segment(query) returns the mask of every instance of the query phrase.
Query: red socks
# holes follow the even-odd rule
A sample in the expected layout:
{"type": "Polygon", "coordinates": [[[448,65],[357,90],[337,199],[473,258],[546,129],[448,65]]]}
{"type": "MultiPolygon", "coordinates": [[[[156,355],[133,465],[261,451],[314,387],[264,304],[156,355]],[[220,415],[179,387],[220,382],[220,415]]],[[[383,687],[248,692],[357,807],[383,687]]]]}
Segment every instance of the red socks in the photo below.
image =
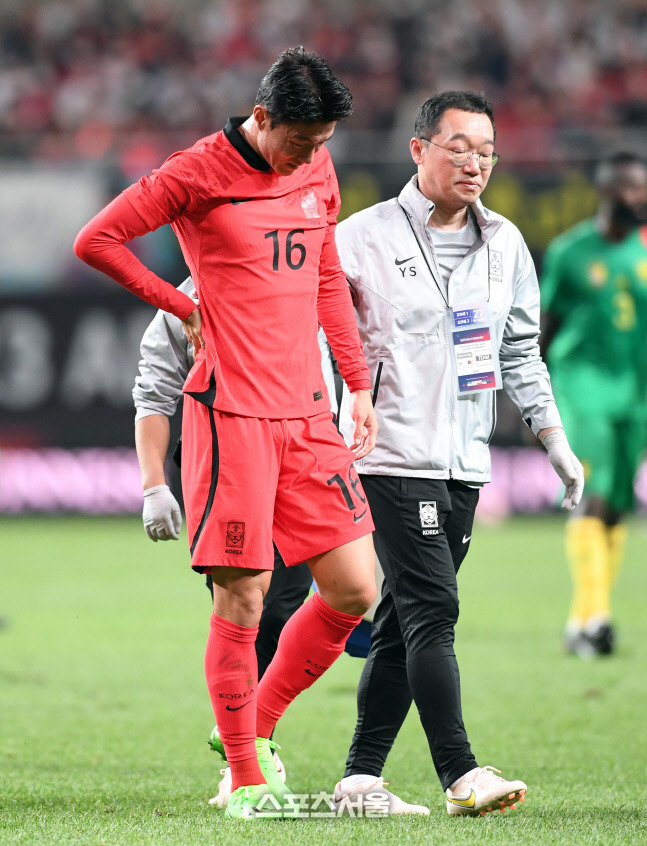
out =
{"type": "Polygon", "coordinates": [[[316,592],[290,619],[283,628],[276,653],[261,682],[257,684],[257,663],[255,645],[258,627],[243,627],[212,614],[205,656],[205,675],[220,736],[226,751],[232,777],[232,791],[242,785],[261,784],[265,782],[258,763],[255,742],[257,736],[269,737],[276,723],[293,699],[303,690],[311,686],[340,655],[350,633],[363,617],[335,611],[316,592]]]}
{"type": "Polygon", "coordinates": [[[227,759],[232,775],[232,791],[242,785],[261,784],[265,782],[258,763],[255,742],[256,737],[257,663],[255,644],[258,627],[244,627],[217,616],[213,612],[205,655],[205,675],[219,733],[227,754],[227,759]]]}
{"type": "Polygon", "coordinates": [[[256,729],[258,737],[269,737],[276,723],[291,702],[299,693],[312,685],[334,662],[342,652],[349,634],[361,620],[361,616],[350,615],[331,608],[321,597],[319,593],[315,593],[290,618],[281,632],[276,653],[259,684],[256,729]]]}

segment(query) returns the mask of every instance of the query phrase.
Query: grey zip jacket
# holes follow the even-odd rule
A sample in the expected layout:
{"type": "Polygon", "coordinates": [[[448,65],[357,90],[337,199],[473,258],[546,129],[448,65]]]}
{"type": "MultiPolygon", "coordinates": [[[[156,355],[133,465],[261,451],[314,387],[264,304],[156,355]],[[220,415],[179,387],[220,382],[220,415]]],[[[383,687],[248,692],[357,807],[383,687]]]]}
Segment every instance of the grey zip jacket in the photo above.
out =
{"type": "MultiPolygon", "coordinates": [[[[494,354],[498,350],[503,387],[535,435],[544,428],[562,425],[552,393],[549,376],[539,351],[539,288],[533,261],[519,230],[509,220],[485,208],[479,200],[469,208],[481,234],[451,275],[446,293],[440,276],[427,223],[435,205],[419,191],[415,175],[397,197],[355,214],[337,226],[336,243],[353,294],[364,351],[372,375],[374,403],[379,424],[376,448],[356,465],[359,473],[442,479],[452,478],[474,485],[491,480],[490,442],[496,423],[495,391],[479,391],[459,396],[457,374],[448,321],[450,307],[487,300],[493,318],[490,327],[494,354]]],[[[342,430],[347,440],[354,430],[347,415],[342,414],[342,430]]]]}
{"type": "MultiPolygon", "coordinates": [[[[183,330],[181,321],[173,315],[159,309],[142,337],[140,348],[142,358],[139,363],[139,372],[132,392],[136,412],[135,421],[154,414],[160,414],[169,417],[173,416],[182,397],[182,389],[188,373],[194,363],[194,354],[193,345],[189,344],[183,330]]],[[[177,288],[198,302],[196,292],[190,276],[177,288]]]]}

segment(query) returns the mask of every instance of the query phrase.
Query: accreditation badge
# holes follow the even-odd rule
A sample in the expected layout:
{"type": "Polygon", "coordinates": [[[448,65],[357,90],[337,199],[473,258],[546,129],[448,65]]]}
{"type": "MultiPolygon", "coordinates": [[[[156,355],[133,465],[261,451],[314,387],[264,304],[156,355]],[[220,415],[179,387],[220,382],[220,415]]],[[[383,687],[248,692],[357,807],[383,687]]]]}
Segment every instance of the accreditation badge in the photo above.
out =
{"type": "Polygon", "coordinates": [[[479,391],[496,390],[501,388],[501,376],[498,355],[494,353],[490,329],[491,323],[490,310],[486,301],[456,306],[452,306],[448,314],[450,332],[458,382],[458,394],[462,395],[479,391]]]}

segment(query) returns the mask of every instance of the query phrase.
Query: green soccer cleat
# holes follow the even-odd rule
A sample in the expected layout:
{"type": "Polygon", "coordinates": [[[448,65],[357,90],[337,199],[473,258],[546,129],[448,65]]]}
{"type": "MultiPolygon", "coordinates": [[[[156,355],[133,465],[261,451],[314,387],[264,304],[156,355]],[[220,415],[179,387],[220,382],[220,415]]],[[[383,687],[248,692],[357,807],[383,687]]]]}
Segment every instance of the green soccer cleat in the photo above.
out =
{"type": "Polygon", "coordinates": [[[256,737],[256,747],[258,760],[261,771],[267,783],[267,786],[275,798],[280,802],[285,802],[287,797],[293,795],[292,792],[284,782],[277,768],[274,757],[274,749],[281,748],[278,744],[266,738],[256,737]]]}
{"type": "Polygon", "coordinates": [[[212,751],[218,752],[226,763],[226,753],[222,742],[219,735],[218,726],[216,725],[213,730],[207,742],[210,747],[212,751]]]}
{"type": "Polygon", "coordinates": [[[267,784],[258,784],[260,785],[242,786],[234,791],[229,798],[226,809],[226,816],[232,819],[244,820],[261,819],[271,819],[282,818],[282,806],[269,790],[267,784]]]}

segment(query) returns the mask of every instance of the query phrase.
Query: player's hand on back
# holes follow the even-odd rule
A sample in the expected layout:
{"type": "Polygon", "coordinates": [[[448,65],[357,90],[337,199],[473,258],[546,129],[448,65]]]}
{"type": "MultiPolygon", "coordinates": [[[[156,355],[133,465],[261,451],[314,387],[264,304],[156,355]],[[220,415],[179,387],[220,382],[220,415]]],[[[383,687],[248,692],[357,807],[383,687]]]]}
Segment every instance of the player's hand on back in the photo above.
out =
{"type": "Polygon", "coordinates": [[[193,344],[195,355],[201,349],[205,348],[202,332],[202,318],[199,306],[196,306],[193,311],[182,323],[183,329],[189,343],[193,344]]]}
{"type": "Polygon", "coordinates": [[[369,454],[375,446],[378,427],[377,418],[373,406],[370,392],[366,390],[360,390],[350,393],[350,413],[355,425],[352,448],[356,460],[360,459],[369,454]]]}
{"type": "Polygon", "coordinates": [[[143,523],[147,535],[153,541],[173,539],[177,541],[182,524],[182,518],[180,508],[175,498],[167,485],[158,485],[144,491],[143,523]]]}

